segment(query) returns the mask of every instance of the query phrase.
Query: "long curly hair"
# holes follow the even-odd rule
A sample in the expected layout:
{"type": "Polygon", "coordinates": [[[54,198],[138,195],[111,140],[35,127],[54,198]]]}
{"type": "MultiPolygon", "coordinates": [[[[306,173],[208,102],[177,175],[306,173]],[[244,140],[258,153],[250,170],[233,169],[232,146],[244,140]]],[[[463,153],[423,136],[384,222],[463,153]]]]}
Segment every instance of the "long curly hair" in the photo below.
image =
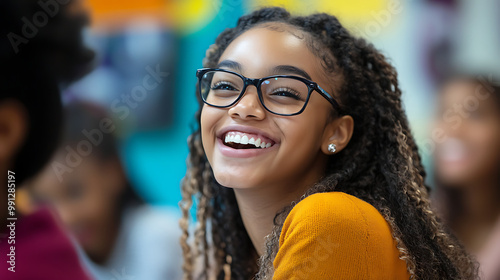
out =
{"type": "MultiPolygon", "coordinates": [[[[400,254],[400,258],[406,261],[408,271],[413,279],[474,279],[477,273],[477,264],[465,251],[455,238],[448,234],[431,208],[427,188],[424,184],[425,172],[401,102],[401,91],[398,86],[397,73],[384,56],[365,40],[353,36],[341,25],[336,17],[323,13],[306,16],[293,16],[283,8],[270,7],[260,9],[240,18],[236,27],[227,29],[218,36],[214,45],[210,47],[203,62],[204,67],[215,67],[224,50],[233,40],[244,32],[259,25],[285,24],[303,32],[310,50],[322,60],[326,73],[340,75],[343,79],[339,94],[342,111],[353,117],[355,125],[353,135],[347,147],[330,159],[326,173],[322,179],[308,189],[301,199],[316,193],[339,191],[355,196],[373,205],[383,216],[390,226],[400,254]]],[[[279,237],[285,219],[297,201],[278,212],[274,219],[274,228],[266,238],[266,252],[259,258],[243,224],[233,189],[222,186],[215,180],[213,172],[204,152],[199,128],[187,139],[190,152],[187,162],[188,168],[182,183],[182,200],[180,204],[183,214],[180,224],[183,232],[181,239],[184,256],[184,279],[271,279],[273,274],[272,263],[279,248],[279,237]],[[194,242],[189,238],[191,209],[195,201],[197,205],[194,242]]],[[[199,126],[201,109],[195,114],[199,126]]]]}

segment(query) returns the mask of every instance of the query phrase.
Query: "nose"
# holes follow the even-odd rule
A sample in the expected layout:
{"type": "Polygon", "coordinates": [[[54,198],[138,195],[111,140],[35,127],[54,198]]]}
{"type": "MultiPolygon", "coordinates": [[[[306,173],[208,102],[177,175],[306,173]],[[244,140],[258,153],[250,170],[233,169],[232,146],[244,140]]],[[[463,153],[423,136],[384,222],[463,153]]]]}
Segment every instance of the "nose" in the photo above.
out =
{"type": "Polygon", "coordinates": [[[243,95],[236,105],[235,105],[228,110],[228,113],[232,118],[249,119],[261,120],[265,118],[266,112],[261,103],[258,95],[256,87],[252,86],[248,87],[243,95]]]}

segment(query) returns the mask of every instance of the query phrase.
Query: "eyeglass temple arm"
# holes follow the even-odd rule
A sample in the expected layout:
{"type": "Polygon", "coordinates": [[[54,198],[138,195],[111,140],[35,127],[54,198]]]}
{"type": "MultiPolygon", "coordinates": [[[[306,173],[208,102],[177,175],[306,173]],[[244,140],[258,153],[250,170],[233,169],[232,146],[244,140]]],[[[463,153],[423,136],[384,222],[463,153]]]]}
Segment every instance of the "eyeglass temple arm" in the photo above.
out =
{"type": "Polygon", "coordinates": [[[333,98],[333,96],[328,93],[318,85],[316,85],[317,88],[320,94],[324,96],[333,106],[336,109],[334,110],[340,111],[340,106],[337,101],[333,98]]]}

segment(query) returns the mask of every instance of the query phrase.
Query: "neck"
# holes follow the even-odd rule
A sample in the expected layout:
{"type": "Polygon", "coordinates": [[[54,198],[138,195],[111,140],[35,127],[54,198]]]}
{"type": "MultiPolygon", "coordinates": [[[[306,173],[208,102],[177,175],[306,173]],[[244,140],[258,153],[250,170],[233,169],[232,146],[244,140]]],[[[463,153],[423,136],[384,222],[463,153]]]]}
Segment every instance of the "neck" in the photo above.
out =
{"type": "Polygon", "coordinates": [[[491,179],[480,181],[470,184],[463,188],[464,190],[462,197],[463,209],[463,216],[465,220],[477,223],[494,223],[498,217],[500,210],[500,204],[497,202],[500,197],[500,190],[499,181],[496,177],[491,179]]]}
{"type": "MultiPolygon", "coordinates": [[[[258,254],[262,256],[265,250],[265,239],[272,231],[274,224],[274,219],[277,213],[285,207],[289,205],[294,201],[298,202],[300,198],[313,183],[319,181],[323,173],[322,171],[302,176],[303,180],[291,180],[285,184],[262,187],[239,189],[234,189],[236,198],[241,216],[246,230],[258,254]]],[[[318,168],[317,170],[324,170],[318,168]]]]}
{"type": "MultiPolygon", "coordinates": [[[[120,234],[120,230],[126,230],[122,228],[123,222],[124,217],[122,212],[118,211],[115,215],[112,215],[108,226],[104,232],[105,236],[99,241],[101,241],[98,252],[92,252],[94,253],[88,252],[90,259],[99,265],[105,265],[106,263],[112,255],[116,247],[119,240],[120,234]]],[[[117,205],[114,209],[118,209],[117,205]]]]}
{"type": "Polygon", "coordinates": [[[314,183],[318,182],[325,173],[328,157],[320,152],[311,162],[303,163],[310,168],[299,172],[290,172],[289,176],[284,180],[279,180],[262,186],[262,185],[249,188],[234,188],[235,195],[241,217],[245,228],[259,256],[263,255],[265,251],[265,243],[266,237],[272,232],[274,225],[274,219],[277,213],[285,207],[290,205],[294,201],[298,202],[300,198],[314,183]]]}
{"type": "Polygon", "coordinates": [[[235,194],[242,219],[248,234],[258,254],[262,256],[264,249],[265,237],[271,233],[274,225],[273,221],[276,213],[288,205],[293,201],[297,201],[305,191],[292,192],[285,195],[272,190],[235,189],[235,194]]]}
{"type": "Polygon", "coordinates": [[[489,235],[498,219],[500,214],[500,206],[497,204],[500,197],[500,193],[498,184],[498,180],[476,180],[475,182],[468,184],[461,185],[461,214],[457,218],[452,227],[459,238],[470,252],[477,253],[483,250],[489,235]]]}

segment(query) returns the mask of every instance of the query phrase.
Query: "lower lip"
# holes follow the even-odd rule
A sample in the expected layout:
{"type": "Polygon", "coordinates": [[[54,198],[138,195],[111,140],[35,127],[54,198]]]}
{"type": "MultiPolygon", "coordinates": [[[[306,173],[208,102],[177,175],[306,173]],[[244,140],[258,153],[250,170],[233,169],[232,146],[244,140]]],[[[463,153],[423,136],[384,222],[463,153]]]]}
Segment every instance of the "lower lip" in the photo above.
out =
{"type": "Polygon", "coordinates": [[[277,144],[275,144],[272,146],[268,148],[245,149],[235,149],[225,145],[224,144],[220,138],[217,138],[217,144],[218,148],[224,156],[228,157],[237,158],[246,158],[255,157],[264,154],[273,150],[276,148],[277,144]]]}
{"type": "Polygon", "coordinates": [[[462,153],[460,156],[453,155],[455,156],[438,155],[438,160],[446,164],[461,164],[467,162],[469,157],[467,154],[462,153]]]}

